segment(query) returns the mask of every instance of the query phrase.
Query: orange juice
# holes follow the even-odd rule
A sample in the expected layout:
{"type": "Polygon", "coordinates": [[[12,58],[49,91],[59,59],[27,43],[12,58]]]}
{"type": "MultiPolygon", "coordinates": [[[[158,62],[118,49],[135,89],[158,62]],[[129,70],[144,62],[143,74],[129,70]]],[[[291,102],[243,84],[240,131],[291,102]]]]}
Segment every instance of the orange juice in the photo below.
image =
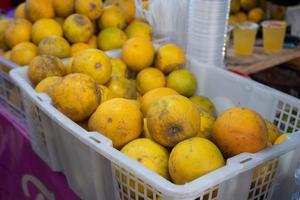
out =
{"type": "Polygon", "coordinates": [[[252,55],[253,51],[253,49],[256,37],[258,26],[256,23],[249,22],[245,22],[243,23],[237,24],[233,32],[234,46],[234,50],[237,55],[244,56],[248,56],[252,55]]]}
{"type": "Polygon", "coordinates": [[[266,21],[262,23],[263,29],[263,42],[264,48],[267,53],[274,53],[279,51],[282,50],[284,40],[287,24],[287,23],[283,21],[279,21],[271,20],[270,21],[266,21]]]}

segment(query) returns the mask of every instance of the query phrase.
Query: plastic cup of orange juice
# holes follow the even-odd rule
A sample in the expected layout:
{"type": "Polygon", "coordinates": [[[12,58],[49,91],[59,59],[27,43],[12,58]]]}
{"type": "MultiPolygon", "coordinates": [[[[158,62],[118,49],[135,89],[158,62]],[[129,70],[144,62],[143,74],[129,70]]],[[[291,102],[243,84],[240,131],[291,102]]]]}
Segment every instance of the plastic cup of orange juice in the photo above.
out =
{"type": "Polygon", "coordinates": [[[274,53],[278,52],[283,49],[283,44],[286,30],[287,24],[285,21],[271,20],[266,21],[262,22],[263,32],[263,40],[264,50],[268,53],[274,53]]]}
{"type": "Polygon", "coordinates": [[[244,23],[239,23],[235,25],[235,27],[233,31],[233,35],[234,51],[236,55],[243,56],[249,56],[253,54],[253,50],[255,42],[258,27],[258,24],[251,22],[242,22],[244,23]]]}

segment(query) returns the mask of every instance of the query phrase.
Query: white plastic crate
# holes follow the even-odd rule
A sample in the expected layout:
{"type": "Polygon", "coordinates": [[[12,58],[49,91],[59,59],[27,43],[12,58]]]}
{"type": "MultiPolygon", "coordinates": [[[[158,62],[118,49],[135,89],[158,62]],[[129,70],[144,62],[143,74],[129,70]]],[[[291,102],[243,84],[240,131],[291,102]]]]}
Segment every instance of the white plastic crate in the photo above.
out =
{"type": "Polygon", "coordinates": [[[204,200],[249,199],[254,200],[277,199],[289,199],[294,187],[293,173],[300,155],[300,101],[297,99],[263,85],[233,74],[224,70],[203,65],[193,60],[187,66],[198,76],[198,94],[207,96],[214,100],[219,112],[225,108],[233,105],[253,108],[269,120],[274,122],[281,130],[291,132],[286,142],[255,154],[244,153],[227,160],[226,166],[199,178],[185,185],[175,185],[149,170],[112,147],[110,140],[97,133],[87,132],[54,108],[49,97],[43,94],[37,94],[32,87],[27,77],[27,68],[14,69],[9,73],[21,90],[25,100],[38,112],[38,116],[42,116],[40,121],[35,120],[34,115],[28,116],[36,130],[41,129],[45,136],[46,149],[52,158],[65,174],[72,189],[83,199],[152,199],[181,200],[190,199],[204,200]],[[220,99],[226,102],[220,105],[220,99]],[[144,190],[140,194],[141,185],[144,190]]]}
{"type": "Polygon", "coordinates": [[[8,69],[13,69],[19,66],[12,62],[0,56],[0,104],[3,106],[15,116],[14,120],[15,120],[19,123],[25,127],[26,127],[25,118],[25,114],[23,102],[21,97],[21,93],[19,89],[11,80],[7,71],[4,71],[8,69]]]}

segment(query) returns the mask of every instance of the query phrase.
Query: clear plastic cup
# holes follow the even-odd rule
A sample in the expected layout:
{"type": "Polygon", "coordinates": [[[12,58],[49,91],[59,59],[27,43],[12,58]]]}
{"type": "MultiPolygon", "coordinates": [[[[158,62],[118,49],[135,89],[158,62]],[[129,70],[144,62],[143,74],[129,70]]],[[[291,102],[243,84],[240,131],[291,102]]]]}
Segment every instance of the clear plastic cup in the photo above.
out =
{"type": "Polygon", "coordinates": [[[226,37],[225,44],[225,54],[226,56],[227,52],[228,47],[229,49],[231,36],[234,26],[230,25],[229,25],[228,24],[226,37]]]}
{"type": "Polygon", "coordinates": [[[275,53],[280,51],[283,47],[283,43],[284,41],[287,24],[285,21],[271,20],[266,21],[262,22],[263,32],[263,40],[264,50],[268,53],[275,53]]]}
{"type": "Polygon", "coordinates": [[[242,56],[249,56],[253,54],[253,50],[255,42],[258,27],[258,24],[251,22],[243,22],[245,23],[240,23],[236,24],[234,30],[233,29],[233,34],[234,50],[235,54],[242,56]]]}

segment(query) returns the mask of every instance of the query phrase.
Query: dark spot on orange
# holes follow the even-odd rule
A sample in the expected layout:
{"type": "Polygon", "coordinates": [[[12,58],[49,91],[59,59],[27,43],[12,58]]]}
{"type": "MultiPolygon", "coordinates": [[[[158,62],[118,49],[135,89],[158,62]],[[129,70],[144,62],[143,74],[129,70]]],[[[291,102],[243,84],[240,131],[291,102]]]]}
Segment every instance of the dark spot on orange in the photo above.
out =
{"type": "Polygon", "coordinates": [[[86,23],[84,22],[86,22],[84,17],[80,15],[78,15],[78,14],[74,16],[74,21],[77,25],[82,26],[86,23]]]}
{"type": "Polygon", "coordinates": [[[137,160],[138,162],[142,162],[142,158],[138,158],[137,160]]]}
{"type": "Polygon", "coordinates": [[[175,135],[179,133],[180,131],[181,133],[181,128],[178,126],[171,126],[168,130],[168,134],[171,135],[175,135]]]}
{"type": "Polygon", "coordinates": [[[95,67],[96,69],[100,69],[102,65],[100,64],[102,63],[96,63],[95,67]]]}
{"type": "Polygon", "coordinates": [[[107,120],[108,123],[111,123],[112,122],[112,118],[110,116],[107,120]]]}
{"type": "Polygon", "coordinates": [[[90,3],[90,7],[93,11],[94,10],[97,8],[97,5],[94,3],[90,3]]]}

